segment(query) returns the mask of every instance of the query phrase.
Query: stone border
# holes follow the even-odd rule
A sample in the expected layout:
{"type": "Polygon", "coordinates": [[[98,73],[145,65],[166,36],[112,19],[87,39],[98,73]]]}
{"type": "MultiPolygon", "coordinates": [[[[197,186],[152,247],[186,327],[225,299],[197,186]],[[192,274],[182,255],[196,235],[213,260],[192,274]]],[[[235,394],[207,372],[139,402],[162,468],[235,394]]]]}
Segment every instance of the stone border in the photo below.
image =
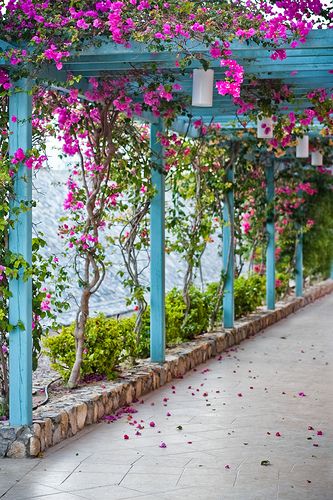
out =
{"type": "Polygon", "coordinates": [[[168,349],[165,363],[159,365],[153,364],[148,360],[143,360],[139,365],[125,373],[116,381],[90,386],[80,388],[40,408],[34,412],[34,418],[32,426],[10,427],[7,423],[0,424],[0,457],[19,458],[40,456],[43,451],[76,434],[86,426],[97,422],[104,416],[114,413],[120,408],[135,402],[144,395],[160,387],[169,382],[174,378],[180,377],[193,368],[247,338],[254,335],[316,300],[333,291],[333,280],[328,280],[312,287],[307,290],[302,298],[292,298],[277,304],[276,310],[268,311],[263,308],[248,317],[237,322],[235,328],[231,329],[219,330],[201,335],[193,341],[185,343],[172,349],[168,349]]]}

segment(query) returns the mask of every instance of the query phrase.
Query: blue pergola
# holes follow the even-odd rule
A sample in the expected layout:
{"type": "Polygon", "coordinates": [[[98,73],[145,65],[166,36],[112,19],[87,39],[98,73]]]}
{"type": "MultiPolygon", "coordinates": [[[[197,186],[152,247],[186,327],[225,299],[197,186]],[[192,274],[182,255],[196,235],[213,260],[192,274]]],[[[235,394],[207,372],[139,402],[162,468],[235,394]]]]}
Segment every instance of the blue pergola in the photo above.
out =
{"type": "MultiPolygon", "coordinates": [[[[333,90],[333,30],[319,30],[310,32],[306,43],[294,49],[287,48],[287,60],[272,62],[270,49],[251,44],[236,42],[232,45],[233,57],[245,67],[245,72],[263,80],[281,81],[292,86],[297,99],[289,109],[302,109],[307,105],[304,96],[310,90],[318,87],[333,90]]],[[[32,73],[37,83],[47,86],[50,82],[65,91],[64,84],[69,72],[76,76],[81,75],[80,87],[87,89],[89,77],[119,76],[134,68],[151,70],[151,64],[155,63],[159,69],[173,71],[182,88],[181,92],[190,98],[192,90],[191,74],[195,67],[201,68],[200,62],[194,62],[183,75],[174,65],[182,48],[175,46],[168,51],[155,53],[149,52],[144,44],[133,43],[130,49],[104,41],[99,47],[90,47],[74,55],[64,65],[62,70],[58,72],[52,64],[32,73]]],[[[10,425],[32,424],[32,282],[21,277],[10,282],[9,319],[12,325],[25,324],[24,332],[17,325],[10,333],[10,357],[9,362],[10,384],[10,425]]],[[[165,266],[164,257],[165,227],[163,149],[157,134],[163,130],[163,121],[146,115],[151,124],[152,182],[155,188],[155,195],[151,204],[151,358],[153,362],[163,363],[165,358],[165,266]]],[[[17,82],[10,97],[9,111],[10,117],[14,115],[19,119],[14,122],[9,118],[10,133],[9,154],[13,154],[18,148],[30,149],[32,145],[31,119],[32,103],[30,91],[33,81],[27,79],[17,82]]],[[[233,230],[234,192],[230,191],[224,204],[223,249],[223,268],[226,275],[226,281],[223,305],[223,326],[231,329],[234,325],[234,263],[233,230]]],[[[236,108],[229,96],[219,96],[215,90],[213,106],[209,108],[187,107],[193,121],[200,119],[205,123],[216,122],[231,129],[240,125],[230,125],[230,121],[236,118],[236,108]]],[[[32,253],[31,243],[32,225],[31,209],[21,214],[10,232],[9,245],[11,251],[22,256],[31,265],[32,253]]],[[[268,244],[266,258],[267,280],[267,309],[275,309],[275,244],[274,221],[272,217],[267,223],[268,244]]],[[[30,202],[32,198],[32,184],[31,171],[20,165],[15,181],[15,198],[13,208],[23,202],[30,202]]],[[[303,290],[302,235],[300,230],[296,253],[296,296],[302,296],[303,290]]],[[[274,161],[272,157],[266,167],[267,191],[267,203],[274,205],[274,161]]],[[[189,116],[180,116],[173,124],[174,130],[183,133],[188,129],[189,134],[196,138],[197,130],[191,125],[189,116]]],[[[186,49],[209,58],[207,48],[198,42],[189,41],[186,49]]],[[[215,79],[223,79],[224,70],[219,65],[218,61],[212,60],[210,65],[215,71],[215,79]]],[[[0,49],[7,50],[8,44],[0,41],[0,49]]],[[[0,59],[0,66],[10,68],[7,62],[0,59]]],[[[232,182],[234,174],[231,168],[227,174],[232,182]]]]}

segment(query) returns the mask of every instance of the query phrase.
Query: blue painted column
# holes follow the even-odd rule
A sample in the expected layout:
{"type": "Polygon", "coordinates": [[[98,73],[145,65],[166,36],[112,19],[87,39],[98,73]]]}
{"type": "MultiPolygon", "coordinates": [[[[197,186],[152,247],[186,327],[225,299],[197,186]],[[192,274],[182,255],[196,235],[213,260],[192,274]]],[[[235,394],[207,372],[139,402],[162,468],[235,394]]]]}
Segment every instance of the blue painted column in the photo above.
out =
{"type": "Polygon", "coordinates": [[[266,228],[267,235],[266,264],[266,303],[269,310],[275,310],[275,234],[274,211],[275,188],[274,183],[274,162],[269,160],[269,164],[266,167],[266,182],[267,186],[266,190],[268,209],[266,228]]]}
{"type": "Polygon", "coordinates": [[[295,268],[296,274],[295,278],[296,284],[296,297],[302,297],[303,295],[303,234],[302,229],[300,226],[298,229],[296,244],[296,264],[295,268]]]}
{"type": "MultiPolygon", "coordinates": [[[[234,193],[233,186],[226,195],[223,208],[223,218],[224,222],[223,231],[223,271],[225,274],[225,283],[223,299],[223,326],[226,328],[234,328],[234,193]]],[[[232,166],[227,172],[227,180],[232,183],[234,182],[234,174],[232,166]]]]}
{"type": "MultiPolygon", "coordinates": [[[[32,284],[31,279],[24,280],[20,270],[18,279],[12,279],[9,284],[11,295],[9,302],[9,320],[13,328],[9,336],[9,384],[10,388],[9,407],[10,424],[15,426],[32,424],[32,284]]],[[[12,253],[22,255],[26,262],[31,264],[32,256],[32,213],[30,208],[18,217],[13,213],[14,209],[22,203],[30,204],[32,197],[32,180],[31,171],[24,165],[20,164],[14,182],[15,197],[12,203],[12,219],[15,221],[14,225],[9,234],[9,248],[12,253]]],[[[29,93],[30,87],[28,80],[20,80],[9,99],[9,125],[10,129],[9,148],[9,154],[13,155],[17,149],[22,148],[24,152],[32,147],[31,115],[32,103],[29,93]],[[11,121],[13,116],[17,118],[16,122],[11,121]]]]}
{"type": "Polygon", "coordinates": [[[332,279],[333,281],[333,261],[331,265],[330,275],[330,279],[332,279]]]}
{"type": "Polygon", "coordinates": [[[163,132],[163,125],[160,120],[159,122],[151,125],[151,141],[152,167],[152,184],[155,190],[155,194],[151,202],[151,208],[150,212],[151,220],[151,249],[150,272],[151,277],[150,292],[150,353],[152,362],[162,363],[165,359],[165,180],[163,154],[163,147],[157,134],[163,132]]]}

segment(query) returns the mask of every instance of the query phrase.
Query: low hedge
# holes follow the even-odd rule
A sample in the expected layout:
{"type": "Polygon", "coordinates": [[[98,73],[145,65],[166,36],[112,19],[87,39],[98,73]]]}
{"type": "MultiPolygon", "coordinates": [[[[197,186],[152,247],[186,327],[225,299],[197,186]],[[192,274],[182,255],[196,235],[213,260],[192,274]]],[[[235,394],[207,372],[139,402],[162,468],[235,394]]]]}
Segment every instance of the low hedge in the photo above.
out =
{"type": "MultiPolygon", "coordinates": [[[[118,365],[132,358],[149,356],[150,330],[150,309],[148,305],[143,317],[140,343],[137,345],[134,331],[135,315],[119,319],[109,318],[101,314],[96,317],[88,319],[86,333],[84,355],[81,371],[83,377],[97,374],[112,378],[116,375],[118,365]]],[[[185,319],[185,305],[181,291],[175,288],[168,292],[165,303],[166,313],[166,339],[167,345],[174,345],[193,338],[197,335],[207,331],[210,317],[216,305],[218,283],[209,283],[204,293],[193,285],[190,290],[190,302],[191,306],[188,314],[185,319]]],[[[63,328],[56,336],[49,336],[44,340],[44,345],[52,362],[52,368],[56,369],[66,381],[75,360],[75,349],[74,324],[63,328]]],[[[240,276],[235,281],[235,317],[239,318],[252,312],[259,306],[263,304],[265,297],[265,277],[257,274],[252,274],[247,278],[240,276]]],[[[285,292],[288,281],[287,277],[280,275],[278,279],[277,294],[285,292]]],[[[217,320],[221,322],[222,313],[221,308],[217,320]]]]}
{"type": "MultiPolygon", "coordinates": [[[[131,356],[135,356],[136,348],[136,340],[134,332],[135,317],[123,318],[120,320],[113,318],[108,318],[101,314],[96,317],[89,318],[87,322],[85,338],[85,346],[83,356],[83,361],[81,367],[81,373],[82,377],[93,374],[102,374],[111,379],[116,375],[116,366],[123,362],[131,356]]],[[[54,336],[49,335],[44,341],[44,345],[52,362],[51,366],[66,380],[68,379],[70,372],[75,360],[75,349],[74,324],[61,328],[60,333],[54,336]]]]}

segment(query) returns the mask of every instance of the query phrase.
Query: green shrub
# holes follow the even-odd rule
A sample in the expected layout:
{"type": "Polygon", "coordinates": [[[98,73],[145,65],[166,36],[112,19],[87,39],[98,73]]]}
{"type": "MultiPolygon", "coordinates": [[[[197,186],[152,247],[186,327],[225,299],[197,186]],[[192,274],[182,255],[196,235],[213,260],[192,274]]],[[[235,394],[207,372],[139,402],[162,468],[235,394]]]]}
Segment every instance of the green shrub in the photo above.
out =
{"type": "MultiPolygon", "coordinates": [[[[113,318],[107,318],[103,315],[88,319],[86,333],[85,347],[81,372],[82,376],[94,374],[105,375],[109,378],[114,377],[116,370],[116,366],[131,357],[148,357],[150,348],[150,307],[148,306],[143,316],[140,343],[136,346],[136,337],[134,333],[135,315],[117,320],[113,318]]],[[[174,345],[193,338],[207,330],[210,316],[216,304],[218,287],[218,283],[209,283],[204,294],[193,285],[190,289],[190,297],[191,305],[189,313],[185,322],[185,305],[181,291],[175,288],[168,292],[165,303],[166,315],[166,341],[168,345],[174,345]]],[[[63,327],[59,334],[55,336],[48,336],[44,342],[44,346],[48,349],[53,366],[66,381],[75,360],[74,324],[67,327],[63,327]]],[[[252,312],[265,301],[265,276],[253,274],[246,278],[242,276],[235,279],[235,317],[239,318],[252,312]]],[[[278,295],[284,293],[288,286],[288,276],[280,273],[278,277],[280,284],[277,290],[278,295]]],[[[221,321],[222,312],[220,311],[217,320],[221,321]]]]}
{"type": "MultiPolygon", "coordinates": [[[[89,318],[87,322],[85,346],[81,371],[82,376],[93,374],[105,375],[109,378],[115,377],[116,366],[130,357],[136,355],[136,341],[134,331],[135,317],[123,318],[119,320],[112,318],[108,318],[101,314],[96,317],[89,318]]],[[[48,349],[50,357],[52,361],[52,368],[56,369],[66,381],[68,379],[70,371],[75,361],[75,351],[74,324],[67,327],[63,327],[59,334],[52,336],[48,336],[44,342],[44,346],[48,349]]]]}
{"type": "MultiPolygon", "coordinates": [[[[256,310],[264,302],[265,296],[265,277],[257,274],[251,274],[248,278],[241,276],[236,279],[234,284],[235,302],[235,317],[239,318],[248,314],[256,310]]],[[[210,317],[215,308],[217,299],[218,287],[219,286],[217,282],[208,283],[205,295],[205,299],[210,317]]],[[[222,322],[222,305],[216,318],[218,322],[222,322]]]]}
{"type": "Polygon", "coordinates": [[[252,274],[247,278],[241,276],[236,279],[234,288],[235,298],[235,317],[239,318],[248,314],[254,311],[263,304],[265,297],[265,278],[258,274],[252,274]]]}
{"type": "Polygon", "coordinates": [[[186,321],[183,326],[182,329],[183,336],[188,339],[192,339],[197,335],[207,331],[208,327],[209,319],[207,302],[204,294],[199,289],[194,286],[191,286],[189,294],[190,298],[190,310],[187,317],[186,321]]]}
{"type": "Polygon", "coordinates": [[[166,313],[166,340],[167,344],[176,344],[181,342],[186,339],[182,328],[185,316],[185,309],[186,307],[182,295],[181,291],[174,288],[166,295],[165,305],[166,313]]]}
{"type": "Polygon", "coordinates": [[[276,295],[277,299],[283,299],[289,290],[289,275],[285,273],[279,272],[281,273],[277,273],[276,280],[276,295]]]}
{"type": "MultiPolygon", "coordinates": [[[[204,294],[193,285],[190,289],[190,295],[191,307],[185,324],[185,311],[186,307],[182,296],[182,292],[175,288],[167,293],[165,301],[166,341],[167,345],[174,345],[193,338],[197,335],[207,330],[209,317],[207,311],[208,311],[204,294]]],[[[148,306],[144,314],[142,324],[142,329],[140,339],[140,344],[138,348],[138,357],[149,357],[150,333],[150,307],[148,306]]]]}
{"type": "MultiPolygon", "coordinates": [[[[217,305],[218,295],[218,291],[219,283],[217,282],[212,282],[207,285],[205,293],[205,301],[207,305],[208,316],[210,319],[217,305]]],[[[218,309],[218,313],[216,319],[216,323],[221,323],[222,319],[222,303],[221,305],[218,309]]],[[[223,301],[223,296],[222,299],[223,301]]]]}

